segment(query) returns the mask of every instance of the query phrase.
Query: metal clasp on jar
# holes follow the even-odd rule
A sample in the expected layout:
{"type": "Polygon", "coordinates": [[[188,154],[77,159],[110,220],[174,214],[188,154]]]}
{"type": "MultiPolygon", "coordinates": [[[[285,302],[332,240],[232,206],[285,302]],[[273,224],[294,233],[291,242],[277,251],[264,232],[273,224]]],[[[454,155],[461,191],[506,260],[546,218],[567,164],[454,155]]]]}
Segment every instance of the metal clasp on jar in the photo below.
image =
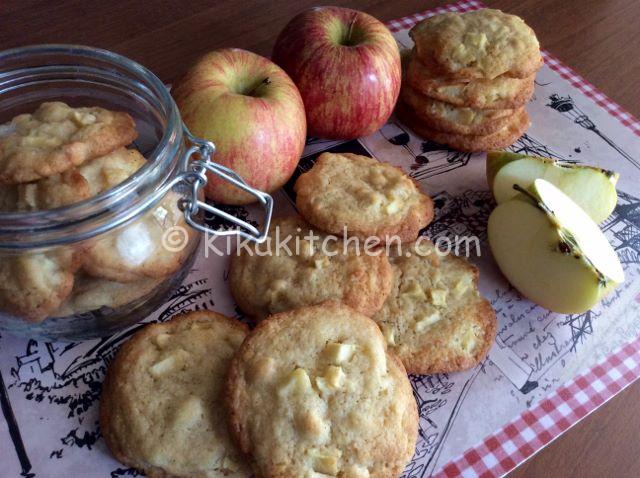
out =
{"type": "Polygon", "coordinates": [[[186,222],[195,229],[202,232],[223,236],[235,235],[261,243],[266,239],[273,211],[273,198],[268,194],[249,186],[239,175],[230,169],[209,160],[215,152],[215,143],[194,137],[184,126],[185,135],[191,145],[181,159],[180,169],[182,172],[172,184],[185,183],[189,189],[187,196],[182,199],[180,206],[184,213],[186,222]],[[218,208],[199,199],[200,191],[207,183],[207,172],[219,177],[248,193],[256,198],[265,211],[260,229],[218,208]],[[200,209],[229,222],[239,227],[227,230],[218,230],[212,229],[196,220],[200,209]],[[195,154],[199,155],[199,159],[192,159],[195,154]]]}

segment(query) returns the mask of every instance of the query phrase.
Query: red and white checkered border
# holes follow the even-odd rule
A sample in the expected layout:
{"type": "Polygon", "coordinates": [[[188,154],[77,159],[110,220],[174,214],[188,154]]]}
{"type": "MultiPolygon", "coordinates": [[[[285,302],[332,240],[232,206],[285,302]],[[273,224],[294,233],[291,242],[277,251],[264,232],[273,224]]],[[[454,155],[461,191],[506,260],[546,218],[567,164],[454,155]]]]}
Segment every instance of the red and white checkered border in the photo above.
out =
{"type": "MultiPolygon", "coordinates": [[[[435,472],[432,476],[439,478],[467,477],[476,476],[484,477],[503,476],[631,384],[640,377],[640,336],[609,356],[599,364],[562,386],[511,422],[435,472]]],[[[542,53],[546,64],[574,87],[620,121],[636,135],[640,137],[640,121],[553,55],[543,49],[542,53]]],[[[458,2],[388,22],[388,26],[393,33],[410,28],[418,22],[433,15],[446,12],[464,12],[485,8],[484,4],[475,0],[463,0],[458,2]]]]}
{"type": "Polygon", "coordinates": [[[547,51],[543,49],[542,54],[546,65],[559,74],[563,78],[569,81],[573,87],[577,88],[582,93],[593,101],[611,115],[620,121],[623,125],[631,130],[635,135],[640,136],[640,121],[593,85],[569,67],[565,65],[557,58],[547,51]]]}
{"type": "Polygon", "coordinates": [[[435,478],[446,478],[478,476],[483,477],[502,476],[524,461],[631,384],[640,376],[640,336],[583,374],[579,375],[536,404],[503,428],[485,438],[481,443],[469,449],[432,475],[435,478]]]}
{"type": "MultiPolygon", "coordinates": [[[[546,65],[559,74],[582,93],[617,119],[626,127],[630,129],[635,135],[640,136],[640,121],[593,85],[573,70],[547,51],[543,50],[542,52],[546,65]]],[[[403,18],[389,21],[387,25],[392,32],[396,32],[410,28],[420,21],[433,15],[448,12],[465,12],[485,8],[484,4],[475,0],[462,0],[462,1],[443,6],[427,11],[408,16],[403,18]]]]}

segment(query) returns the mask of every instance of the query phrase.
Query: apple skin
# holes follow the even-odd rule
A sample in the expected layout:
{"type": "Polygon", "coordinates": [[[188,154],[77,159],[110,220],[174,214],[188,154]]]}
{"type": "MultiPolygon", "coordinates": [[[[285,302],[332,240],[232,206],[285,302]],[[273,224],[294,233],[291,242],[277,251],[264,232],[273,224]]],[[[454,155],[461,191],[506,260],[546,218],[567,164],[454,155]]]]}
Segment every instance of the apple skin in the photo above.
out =
{"type": "Polygon", "coordinates": [[[298,87],[304,102],[310,136],[332,139],[352,139],[373,133],[385,124],[393,111],[399,94],[401,79],[400,53],[396,41],[384,24],[368,14],[351,9],[336,7],[316,7],[301,13],[290,21],[277,38],[272,57],[291,77],[298,87]]]}
{"type": "MultiPolygon", "coordinates": [[[[519,153],[515,153],[507,151],[490,151],[487,153],[486,166],[486,173],[487,179],[490,189],[493,189],[493,185],[496,174],[505,165],[516,160],[528,157],[527,155],[519,153]]],[[[545,162],[552,160],[545,158],[535,157],[545,162]]]]}
{"type": "Polygon", "coordinates": [[[545,179],[559,188],[585,210],[596,223],[602,223],[613,211],[617,202],[616,184],[620,174],[597,167],[581,164],[561,164],[552,159],[532,156],[504,151],[492,151],[487,153],[486,167],[487,181],[495,199],[498,204],[510,199],[519,193],[511,188],[513,181],[526,189],[530,187],[535,179],[545,179]]]}
{"type": "MultiPolygon", "coordinates": [[[[303,102],[295,84],[283,70],[270,60],[251,52],[239,49],[221,49],[206,54],[192,67],[173,89],[173,95],[186,125],[194,136],[213,141],[217,148],[212,160],[230,168],[240,175],[249,185],[268,193],[273,192],[282,186],[292,175],[301,156],[306,140],[306,122],[303,102]]],[[[254,197],[210,174],[205,190],[206,196],[216,202],[232,205],[242,205],[255,201],[254,197]]]]}

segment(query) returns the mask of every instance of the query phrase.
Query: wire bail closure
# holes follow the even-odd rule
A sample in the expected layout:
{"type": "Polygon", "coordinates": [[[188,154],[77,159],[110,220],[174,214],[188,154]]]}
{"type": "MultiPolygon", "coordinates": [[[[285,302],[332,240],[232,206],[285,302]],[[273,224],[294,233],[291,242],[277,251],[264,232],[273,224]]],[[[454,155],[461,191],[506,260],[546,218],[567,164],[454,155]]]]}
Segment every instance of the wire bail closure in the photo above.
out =
{"type": "Polygon", "coordinates": [[[182,199],[180,206],[184,213],[186,222],[195,229],[206,234],[213,234],[217,236],[228,236],[235,235],[260,243],[264,242],[267,236],[273,210],[273,199],[270,195],[250,186],[234,171],[210,160],[215,153],[216,148],[214,143],[194,137],[185,126],[184,130],[187,140],[192,144],[181,159],[180,170],[184,172],[179,175],[177,183],[184,183],[190,188],[186,198],[182,199]],[[207,183],[207,172],[212,174],[232,184],[256,198],[265,211],[261,230],[251,224],[199,199],[199,192],[207,183]],[[239,227],[226,230],[222,229],[215,230],[195,220],[200,210],[204,211],[231,223],[239,227]],[[199,159],[192,160],[193,155],[198,155],[199,159]]]}

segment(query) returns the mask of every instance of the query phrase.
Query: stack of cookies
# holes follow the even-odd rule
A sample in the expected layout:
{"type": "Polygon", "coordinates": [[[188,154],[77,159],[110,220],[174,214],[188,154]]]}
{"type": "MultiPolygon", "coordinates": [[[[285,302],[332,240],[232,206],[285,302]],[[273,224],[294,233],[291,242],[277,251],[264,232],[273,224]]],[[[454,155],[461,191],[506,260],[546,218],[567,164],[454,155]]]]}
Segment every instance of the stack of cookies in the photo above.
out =
{"type": "Polygon", "coordinates": [[[507,147],[518,139],[529,127],[529,118],[524,107],[533,94],[535,74],[543,62],[535,33],[521,18],[491,9],[482,9],[461,14],[447,13],[431,17],[417,24],[409,33],[415,45],[404,61],[404,80],[397,111],[398,117],[421,137],[461,151],[475,152],[507,147]]]}
{"type": "MultiPolygon", "coordinates": [[[[63,317],[104,308],[117,309],[145,297],[165,283],[186,261],[194,247],[187,247],[179,251],[162,247],[163,231],[174,226],[183,227],[187,234],[192,235],[178,206],[179,195],[171,191],[152,208],[135,221],[83,242],[43,251],[6,255],[0,259],[0,311],[32,322],[39,322],[49,317],[63,317]]],[[[135,122],[129,114],[97,107],[73,107],[61,102],[44,102],[34,112],[19,115],[0,127],[0,212],[26,213],[65,207],[97,196],[119,185],[148,163],[138,150],[129,146],[138,136],[135,122]]]]}

